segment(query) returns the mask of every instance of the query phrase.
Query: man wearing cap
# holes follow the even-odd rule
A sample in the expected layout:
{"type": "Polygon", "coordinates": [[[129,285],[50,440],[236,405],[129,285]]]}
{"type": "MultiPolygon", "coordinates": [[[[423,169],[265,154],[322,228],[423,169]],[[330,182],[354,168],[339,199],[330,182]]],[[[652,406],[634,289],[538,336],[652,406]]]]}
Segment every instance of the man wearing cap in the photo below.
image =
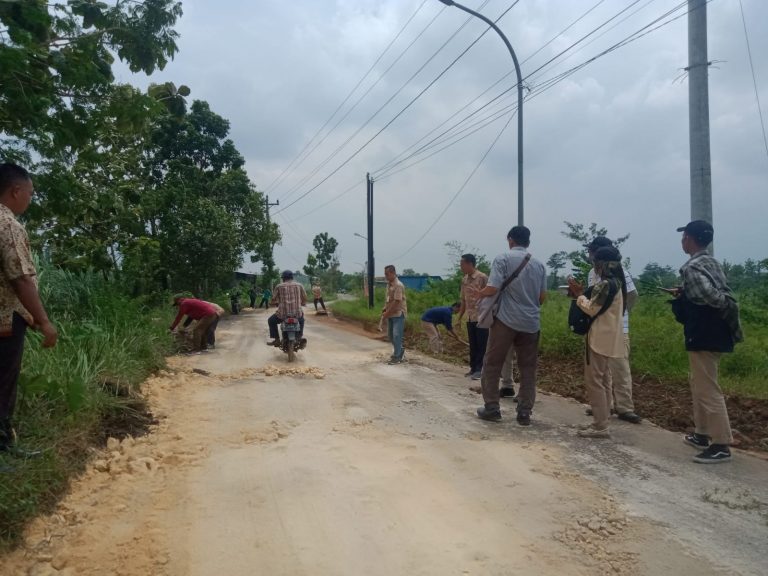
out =
{"type": "Polygon", "coordinates": [[[686,348],[688,352],[690,367],[690,381],[693,403],[694,432],[684,437],[686,443],[703,450],[692,459],[699,463],[720,463],[731,459],[730,445],[733,440],[725,400],[718,383],[718,368],[721,354],[733,351],[735,343],[742,340],[737,304],[721,266],[706,250],[713,240],[714,231],[711,224],[702,220],[695,220],[677,230],[683,233],[681,242],[683,251],[691,257],[680,269],[682,286],[671,290],[676,299],[672,301],[673,311],[677,320],[683,324],[686,348]]]}
{"type": "Polygon", "coordinates": [[[216,310],[210,303],[200,300],[192,298],[187,298],[181,295],[175,295],[173,301],[173,306],[178,306],[178,312],[174,321],[170,327],[172,333],[183,317],[186,315],[190,318],[197,321],[193,330],[192,352],[199,352],[207,350],[207,334],[210,327],[218,318],[216,310]]]}
{"type": "Polygon", "coordinates": [[[510,348],[515,349],[521,380],[518,396],[517,423],[523,426],[529,426],[536,395],[537,356],[540,333],[540,307],[546,297],[546,269],[540,261],[530,256],[527,249],[530,244],[530,230],[523,226],[514,226],[507,235],[509,251],[498,256],[493,261],[487,286],[476,293],[481,298],[495,295],[507,279],[517,272],[518,276],[510,282],[499,296],[499,308],[489,331],[489,338],[481,376],[481,384],[484,406],[477,409],[477,416],[483,420],[496,421],[501,420],[499,379],[510,348]]]}
{"type": "Polygon", "coordinates": [[[272,303],[277,305],[277,311],[268,320],[269,332],[272,339],[271,345],[278,347],[281,345],[278,329],[278,325],[287,317],[294,317],[298,319],[300,326],[299,338],[303,341],[304,317],[302,307],[307,305],[307,296],[304,288],[300,283],[295,282],[293,272],[289,270],[284,270],[281,275],[282,282],[275,287],[275,291],[272,303]]]}
{"type": "MultiPolygon", "coordinates": [[[[636,424],[643,420],[635,413],[632,392],[632,379],[629,358],[630,353],[629,322],[628,316],[638,297],[638,292],[628,271],[622,265],[626,286],[627,297],[626,306],[623,316],[623,329],[626,354],[622,357],[610,358],[605,376],[604,386],[612,403],[611,408],[617,413],[618,418],[636,424]]],[[[604,236],[597,236],[590,243],[585,245],[591,262],[593,262],[595,252],[602,247],[614,247],[613,241],[604,236]]],[[[600,280],[593,266],[588,275],[588,286],[593,286],[600,280]]]]}

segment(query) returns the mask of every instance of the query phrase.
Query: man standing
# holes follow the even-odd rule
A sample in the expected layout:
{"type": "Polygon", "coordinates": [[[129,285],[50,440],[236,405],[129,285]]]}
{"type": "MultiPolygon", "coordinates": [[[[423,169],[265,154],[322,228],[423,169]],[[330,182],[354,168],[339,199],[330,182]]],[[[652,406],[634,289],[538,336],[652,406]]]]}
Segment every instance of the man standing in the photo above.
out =
{"type": "Polygon", "coordinates": [[[460,323],[466,312],[467,318],[467,331],[469,344],[470,368],[466,375],[475,380],[480,379],[488,337],[488,329],[477,327],[477,293],[487,286],[488,276],[476,268],[476,257],[472,254],[463,254],[460,261],[460,268],[464,275],[461,284],[461,307],[459,311],[458,319],[460,323]]]}
{"type": "Polygon", "coordinates": [[[405,322],[407,314],[407,307],[405,290],[404,286],[397,277],[395,268],[392,264],[385,267],[385,277],[388,283],[385,307],[382,311],[382,320],[387,320],[388,332],[388,337],[393,346],[393,353],[388,363],[392,365],[404,362],[404,356],[403,341],[405,322]]]}
{"type": "Polygon", "coordinates": [[[207,350],[208,337],[207,339],[208,330],[211,326],[218,318],[216,310],[210,303],[200,300],[192,298],[187,298],[180,295],[175,295],[173,301],[173,306],[177,306],[179,310],[175,319],[169,329],[172,333],[183,317],[186,315],[193,320],[197,320],[193,332],[192,352],[201,352],[207,350]]]}
{"type": "MultiPolygon", "coordinates": [[[[626,290],[627,294],[626,309],[623,316],[623,329],[626,354],[619,358],[609,358],[607,370],[604,377],[604,385],[613,403],[612,408],[617,414],[618,418],[638,425],[643,419],[635,413],[632,392],[632,379],[629,358],[630,353],[629,322],[628,315],[638,298],[638,292],[628,271],[622,266],[626,283],[626,290]]],[[[585,246],[588,252],[590,261],[593,262],[595,253],[600,247],[614,247],[613,242],[605,236],[598,236],[585,246]]],[[[588,275],[588,286],[593,286],[600,280],[593,266],[588,275]]],[[[587,411],[591,416],[591,408],[587,411]]]]}
{"type": "Polygon", "coordinates": [[[16,437],[12,422],[17,396],[17,389],[22,361],[25,333],[28,325],[38,330],[43,334],[43,347],[49,348],[55,346],[57,339],[57,330],[49,320],[38,293],[36,271],[32,260],[27,233],[15,217],[25,212],[29,205],[34,192],[32,180],[28,172],[16,164],[4,163],[0,165],[0,451],[21,457],[33,456],[38,453],[24,451],[16,445],[16,437]]]}
{"type": "Polygon", "coordinates": [[[443,354],[443,345],[438,326],[442,324],[446,327],[447,333],[462,344],[467,345],[454,331],[452,325],[452,315],[459,312],[460,308],[460,303],[456,302],[451,307],[436,307],[430,308],[421,316],[422,327],[429,339],[430,350],[434,353],[443,354]]]}
{"type": "Polygon", "coordinates": [[[262,299],[258,307],[260,308],[263,306],[267,310],[272,297],[272,292],[269,287],[265,287],[262,293],[262,299]]]}
{"type": "Polygon", "coordinates": [[[690,383],[693,400],[694,433],[683,437],[686,443],[703,450],[692,459],[699,463],[720,463],[731,459],[730,445],[733,440],[725,400],[718,383],[718,368],[721,354],[733,351],[735,344],[743,339],[740,326],[738,307],[720,264],[707,251],[707,246],[712,242],[714,233],[712,225],[705,221],[696,220],[677,230],[682,233],[682,250],[691,257],[681,268],[682,286],[671,291],[676,297],[672,304],[676,319],[684,325],[685,346],[688,352],[690,367],[690,383]]]}
{"type": "Polygon", "coordinates": [[[518,396],[517,421],[520,425],[528,426],[536,395],[537,354],[540,331],[540,307],[546,296],[546,270],[542,263],[529,255],[527,249],[530,244],[530,230],[523,226],[514,226],[507,235],[510,251],[495,257],[487,286],[478,292],[478,297],[489,297],[495,295],[505,281],[517,273],[517,278],[510,282],[499,296],[499,309],[489,331],[489,339],[483,365],[481,382],[484,406],[476,410],[479,418],[496,422],[501,419],[499,381],[503,365],[511,347],[514,347],[521,378],[518,396]]]}
{"type": "Polygon", "coordinates": [[[307,297],[304,287],[299,283],[295,282],[293,272],[289,270],[284,270],[281,275],[282,282],[275,287],[275,294],[272,303],[277,305],[277,311],[268,320],[270,336],[273,340],[270,344],[279,348],[281,344],[278,329],[278,325],[286,318],[291,317],[298,318],[300,326],[299,338],[303,343],[304,316],[302,307],[307,305],[307,297]]]}
{"type": "Polygon", "coordinates": [[[314,305],[316,312],[318,311],[318,302],[322,307],[323,311],[327,311],[324,302],[322,295],[322,290],[318,282],[314,282],[316,283],[311,288],[313,293],[314,305]]]}
{"type": "Polygon", "coordinates": [[[258,293],[255,286],[251,286],[248,292],[250,301],[250,306],[253,310],[255,307],[256,301],[258,294],[258,293]]]}

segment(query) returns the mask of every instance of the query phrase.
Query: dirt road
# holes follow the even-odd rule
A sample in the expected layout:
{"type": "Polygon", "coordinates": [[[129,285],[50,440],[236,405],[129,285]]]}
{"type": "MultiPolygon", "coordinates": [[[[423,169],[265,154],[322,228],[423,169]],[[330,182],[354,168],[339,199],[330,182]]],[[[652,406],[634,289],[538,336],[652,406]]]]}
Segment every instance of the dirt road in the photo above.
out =
{"type": "Polygon", "coordinates": [[[676,435],[645,425],[615,424],[614,440],[590,442],[575,438],[573,425],[584,421],[583,406],[557,397],[539,396],[533,426],[525,430],[509,418],[499,424],[483,423],[472,416],[479,398],[468,390],[460,369],[416,356],[406,365],[386,366],[389,345],[339,328],[333,319],[307,319],[308,347],[288,374],[285,355],[266,346],[265,313],[253,311],[221,324],[218,350],[206,355],[172,360],[173,370],[151,379],[145,387],[160,424],[150,437],[110,443],[53,516],[39,519],[29,529],[25,547],[2,560],[2,575],[128,576],[379,575],[690,575],[765,575],[768,571],[764,550],[768,539],[768,463],[741,453],[730,464],[703,468],[690,462],[691,452],[676,435]],[[205,369],[211,376],[194,374],[192,368],[205,369]]]}

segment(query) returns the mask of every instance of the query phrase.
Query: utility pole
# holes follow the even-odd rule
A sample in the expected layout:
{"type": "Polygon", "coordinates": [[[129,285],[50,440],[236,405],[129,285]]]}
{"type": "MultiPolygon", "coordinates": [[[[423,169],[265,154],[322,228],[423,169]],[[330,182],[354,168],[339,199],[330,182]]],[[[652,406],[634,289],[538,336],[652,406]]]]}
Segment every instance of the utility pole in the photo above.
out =
{"type": "Polygon", "coordinates": [[[367,267],[368,281],[368,302],[369,308],[374,308],[374,285],[375,271],[373,245],[373,183],[375,183],[368,172],[366,176],[367,182],[367,233],[368,255],[367,267]]]}
{"type": "MultiPolygon", "coordinates": [[[[265,212],[267,228],[267,233],[269,234],[271,226],[270,212],[270,208],[274,206],[279,206],[279,199],[274,203],[270,203],[268,195],[265,195],[265,212]]],[[[274,243],[271,243],[270,248],[270,260],[273,264],[269,267],[268,271],[270,275],[274,272],[274,243]]],[[[273,281],[271,276],[269,279],[270,285],[273,281]]]]}
{"type": "Polygon", "coordinates": [[[689,76],[689,137],[690,159],[690,188],[691,220],[704,220],[713,225],[711,173],[708,88],[708,69],[709,65],[707,43],[707,0],[688,0],[688,65],[687,69],[689,76]]]}

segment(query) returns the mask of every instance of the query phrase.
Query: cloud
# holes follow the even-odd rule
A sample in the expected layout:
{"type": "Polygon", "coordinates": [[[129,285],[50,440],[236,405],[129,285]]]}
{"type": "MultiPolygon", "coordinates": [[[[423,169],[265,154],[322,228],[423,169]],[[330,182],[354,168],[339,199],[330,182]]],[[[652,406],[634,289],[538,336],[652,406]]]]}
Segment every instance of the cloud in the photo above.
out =
{"type": "MultiPolygon", "coordinates": [[[[467,15],[429,0],[346,105],[345,110],[372,84],[436,14],[436,20],[327,139],[278,186],[269,187],[326,121],[419,5],[405,0],[310,0],[215,3],[189,0],[180,24],[180,52],[175,61],[151,81],[171,80],[192,86],[194,98],[209,100],[213,109],[231,121],[233,139],[246,158],[250,178],[282,204],[274,212],[284,231],[284,244],[277,249],[279,267],[297,268],[304,262],[314,234],[326,231],[339,240],[343,269],[356,271],[365,257],[364,242],[352,234],[365,232],[365,173],[377,170],[512,70],[508,53],[496,35],[488,33],[428,91],[342,169],[290,208],[285,208],[347,159],[389,121],[484,29],[473,20],[357,135],[348,140],[428,59],[464,21],[467,15]],[[361,185],[327,207],[319,207],[358,180],[361,185]],[[339,152],[311,177],[307,176],[339,147],[339,152]]],[[[675,81],[687,63],[686,17],[606,56],[526,103],[524,110],[526,223],[532,230],[532,251],[544,261],[554,251],[576,247],[560,235],[563,221],[600,223],[615,235],[632,234],[624,249],[638,273],[648,261],[677,266],[684,260],[675,228],[689,220],[687,80],[675,81]]],[[[401,260],[397,260],[436,218],[473,169],[503,124],[498,122],[420,164],[375,184],[375,242],[377,268],[387,262],[436,274],[449,266],[443,244],[449,240],[459,240],[490,256],[505,250],[504,234],[517,220],[517,123],[514,119],[477,173],[430,234],[401,260]]],[[[767,257],[768,163],[762,141],[740,14],[735,3],[709,3],[710,60],[722,61],[710,71],[710,110],[717,256],[734,261],[767,257]]],[[[569,2],[521,0],[500,22],[522,61],[595,3],[590,0],[569,2]]],[[[530,83],[531,87],[583,61],[634,32],[677,3],[653,2],[635,14],[628,12],[581,43],[572,57],[541,72],[530,83]]],[[[767,2],[744,0],[763,109],[768,111],[767,2]]],[[[523,65],[525,76],[624,8],[606,2],[523,65]]],[[[507,1],[491,0],[482,11],[495,18],[510,5],[507,1]]],[[[512,76],[479,100],[485,102],[513,84],[512,76]]],[[[140,84],[148,80],[125,72],[120,79],[140,84]]],[[[513,90],[499,101],[512,105],[517,99],[513,90]]]]}

